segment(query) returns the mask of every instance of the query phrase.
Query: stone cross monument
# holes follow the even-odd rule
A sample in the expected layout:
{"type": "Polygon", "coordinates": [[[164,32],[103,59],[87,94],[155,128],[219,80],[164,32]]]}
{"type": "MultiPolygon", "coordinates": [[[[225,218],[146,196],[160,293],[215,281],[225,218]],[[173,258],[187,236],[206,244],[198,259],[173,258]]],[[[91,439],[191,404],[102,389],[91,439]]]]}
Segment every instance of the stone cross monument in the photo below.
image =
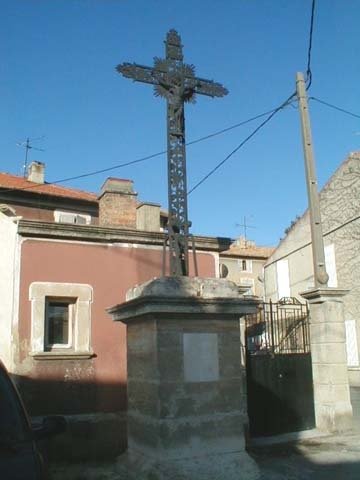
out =
{"type": "Polygon", "coordinates": [[[244,426],[247,422],[247,411],[245,379],[244,351],[244,329],[240,329],[239,317],[256,312],[259,300],[254,297],[243,297],[237,285],[224,279],[188,277],[188,230],[185,143],[184,103],[194,101],[196,93],[214,97],[226,95],[228,91],[219,84],[195,77],[193,65],[184,64],[180,37],[174,29],[167,33],[165,60],[156,58],[154,68],[127,63],[117,66],[119,72],[133,80],[153,84],[157,95],[167,99],[169,219],[168,228],[170,256],[170,276],[153,279],[128,291],[126,301],[107,310],[114,320],[122,322],[127,326],[127,361],[128,377],[127,386],[128,408],[127,423],[128,449],[119,459],[118,468],[128,480],[206,480],[213,478],[219,480],[255,480],[260,475],[257,466],[245,450],[244,426]]]}
{"type": "Polygon", "coordinates": [[[188,261],[188,236],[190,224],[188,220],[187,205],[186,161],[185,138],[184,103],[189,102],[195,103],[195,95],[199,94],[214,97],[221,97],[229,93],[221,84],[195,76],[195,66],[184,63],[180,35],[174,30],[170,30],[165,41],[166,59],[155,57],[153,67],[142,66],[135,63],[124,63],[117,66],[117,71],[126,77],[137,81],[154,85],[155,95],[167,99],[167,135],[169,216],[168,227],[170,258],[170,275],[188,275],[189,270],[188,261]]]}

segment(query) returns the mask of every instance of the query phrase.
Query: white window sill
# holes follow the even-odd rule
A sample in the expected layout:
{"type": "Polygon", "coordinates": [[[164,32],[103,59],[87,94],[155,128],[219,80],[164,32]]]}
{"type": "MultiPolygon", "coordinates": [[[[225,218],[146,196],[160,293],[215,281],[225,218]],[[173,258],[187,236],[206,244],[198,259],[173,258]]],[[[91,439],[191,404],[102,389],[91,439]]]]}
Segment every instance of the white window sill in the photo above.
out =
{"type": "Polygon", "coordinates": [[[88,359],[93,357],[94,353],[91,351],[86,352],[66,351],[62,351],[56,350],[58,351],[52,351],[30,352],[29,355],[36,360],[75,360],[88,359]]]}

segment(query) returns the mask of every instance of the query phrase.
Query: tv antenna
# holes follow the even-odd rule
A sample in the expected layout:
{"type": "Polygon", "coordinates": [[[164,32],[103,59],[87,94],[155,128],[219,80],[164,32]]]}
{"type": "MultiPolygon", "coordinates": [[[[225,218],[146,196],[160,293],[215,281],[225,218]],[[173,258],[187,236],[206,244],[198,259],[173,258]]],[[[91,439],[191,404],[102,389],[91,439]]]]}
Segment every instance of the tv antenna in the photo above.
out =
{"type": "Polygon", "coordinates": [[[41,140],[46,137],[44,135],[39,137],[30,139],[31,138],[27,138],[24,142],[17,143],[17,146],[26,148],[25,149],[25,160],[23,166],[23,174],[24,178],[26,177],[28,162],[28,153],[30,149],[39,151],[43,152],[46,150],[39,148],[35,147],[30,143],[41,140]]]}
{"type": "Polygon", "coordinates": [[[244,234],[245,248],[247,245],[247,229],[250,228],[255,228],[257,227],[247,224],[247,219],[245,215],[243,218],[243,223],[241,224],[236,223],[236,227],[242,227],[244,230],[244,234]]]}

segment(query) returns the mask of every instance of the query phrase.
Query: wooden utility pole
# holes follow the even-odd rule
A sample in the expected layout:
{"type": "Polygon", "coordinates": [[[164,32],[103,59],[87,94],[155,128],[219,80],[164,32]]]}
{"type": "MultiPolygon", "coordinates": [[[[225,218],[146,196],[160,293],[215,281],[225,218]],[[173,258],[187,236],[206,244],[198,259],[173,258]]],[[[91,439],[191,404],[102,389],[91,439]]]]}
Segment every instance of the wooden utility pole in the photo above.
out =
{"type": "Polygon", "coordinates": [[[318,192],[312,141],[307,96],[304,77],[302,73],[297,73],[296,80],[296,85],[302,131],[304,154],[306,178],[310,218],[312,247],[314,275],[314,284],[315,288],[327,287],[327,283],[329,278],[326,269],[323,236],[321,220],[319,196],[318,192]]]}

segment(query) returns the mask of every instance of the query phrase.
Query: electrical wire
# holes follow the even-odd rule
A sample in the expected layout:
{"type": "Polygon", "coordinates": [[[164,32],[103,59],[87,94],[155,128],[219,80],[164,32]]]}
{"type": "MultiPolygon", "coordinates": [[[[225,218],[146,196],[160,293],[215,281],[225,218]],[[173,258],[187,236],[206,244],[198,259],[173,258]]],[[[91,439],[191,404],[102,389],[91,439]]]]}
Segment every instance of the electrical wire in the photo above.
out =
{"type": "MultiPolygon", "coordinates": [[[[225,163],[241,148],[267,124],[278,112],[284,108],[289,104],[293,103],[292,100],[296,96],[296,92],[291,95],[291,96],[269,115],[269,117],[263,122],[247,137],[231,152],[220,162],[207,174],[196,184],[188,191],[188,195],[189,195],[202,184],[212,175],[225,163]]],[[[306,75],[308,84],[307,87],[307,91],[310,87],[312,82],[311,59],[312,52],[313,34],[314,27],[315,7],[315,0],[312,0],[311,14],[310,21],[309,39],[307,55],[307,68],[306,75]]]]}
{"type": "MultiPolygon", "coordinates": [[[[295,94],[293,94],[288,100],[277,109],[273,110],[273,113],[261,124],[240,144],[226,157],[219,163],[193,187],[189,190],[188,195],[194,191],[199,186],[209,177],[217,170],[235,153],[249,140],[279,111],[287,106],[293,106],[294,101],[291,101],[295,94]]],[[[319,103],[341,112],[356,118],[360,119],[360,115],[325,101],[313,96],[309,96],[309,100],[313,100],[319,103]]]]}
{"type": "Polygon", "coordinates": [[[226,128],[218,131],[214,133],[186,143],[186,146],[192,145],[200,142],[214,137],[222,134],[249,123],[265,116],[268,115],[276,110],[276,108],[271,110],[270,110],[255,116],[226,128]]]}
{"type": "MultiPolygon", "coordinates": [[[[263,127],[270,121],[277,112],[289,104],[293,104],[292,100],[296,94],[292,94],[285,102],[275,109],[263,113],[231,126],[185,144],[188,146],[204,141],[232,130],[269,114],[269,117],[261,124],[221,162],[206,176],[188,192],[188,196],[193,191],[219,168],[263,127]]],[[[80,179],[111,171],[128,166],[143,162],[156,157],[164,155],[168,150],[164,150],[159,152],[131,161],[113,166],[70,177],[64,178],[47,183],[47,185],[52,185],[80,179]]],[[[309,81],[307,89],[309,89],[312,81],[311,62],[312,43],[315,7],[315,0],[312,0],[312,5],[309,38],[309,43],[307,59],[307,80],[309,81]]],[[[6,193],[16,190],[29,190],[37,188],[39,185],[32,185],[18,189],[11,189],[3,190],[2,193],[6,193]]]]}
{"type": "MultiPolygon", "coordinates": [[[[70,181],[84,178],[107,172],[128,166],[143,162],[163,155],[167,153],[167,150],[164,150],[138,159],[102,169],[97,170],[75,176],[63,178],[61,179],[46,183],[46,185],[53,185],[70,181]]],[[[207,135],[186,143],[187,146],[193,145],[230,131],[244,125],[270,114],[277,110],[276,108],[262,113],[228,127],[207,135]]],[[[11,188],[1,191],[1,193],[13,192],[14,190],[19,191],[35,189],[40,186],[38,184],[20,188],[11,188]]]]}
{"type": "Polygon", "coordinates": [[[189,195],[207,180],[211,176],[223,165],[254,136],[281,110],[290,104],[297,93],[293,93],[279,106],[259,125],[254,129],[250,135],[249,135],[233,150],[220,162],[209,172],[197,183],[188,191],[187,195],[189,195]]]}
{"type": "Polygon", "coordinates": [[[310,23],[309,40],[307,58],[306,80],[308,83],[306,90],[310,90],[309,89],[312,83],[312,79],[311,60],[312,51],[313,35],[314,24],[315,10],[315,0],[312,0],[311,16],[310,23]]]}
{"type": "Polygon", "coordinates": [[[319,103],[324,105],[341,112],[354,117],[356,118],[360,118],[360,115],[354,113],[343,108],[339,107],[335,105],[322,100],[312,96],[308,98],[310,99],[308,100],[313,100],[319,103]]]}
{"type": "MultiPolygon", "coordinates": [[[[187,193],[188,196],[199,187],[235,154],[239,150],[265,126],[279,111],[292,104],[295,96],[296,98],[296,92],[291,95],[280,105],[275,109],[261,114],[229,127],[187,143],[186,145],[192,145],[224,133],[262,117],[268,115],[266,119],[232,151],[195,185],[187,193]]],[[[54,181],[47,184],[48,185],[62,183],[87,177],[111,171],[120,168],[142,162],[165,154],[168,151],[165,150],[151,155],[110,167],[54,181]]],[[[313,38],[315,10],[316,1],[312,0],[309,36],[309,43],[307,55],[307,68],[306,72],[307,90],[309,89],[312,83],[312,77],[311,62],[313,38]]],[[[318,99],[311,97],[313,99],[328,106],[348,114],[358,117],[357,115],[318,99]]],[[[38,187],[35,185],[16,190],[25,190],[38,187]]],[[[2,192],[12,191],[15,189],[9,189],[2,192]]]]}

